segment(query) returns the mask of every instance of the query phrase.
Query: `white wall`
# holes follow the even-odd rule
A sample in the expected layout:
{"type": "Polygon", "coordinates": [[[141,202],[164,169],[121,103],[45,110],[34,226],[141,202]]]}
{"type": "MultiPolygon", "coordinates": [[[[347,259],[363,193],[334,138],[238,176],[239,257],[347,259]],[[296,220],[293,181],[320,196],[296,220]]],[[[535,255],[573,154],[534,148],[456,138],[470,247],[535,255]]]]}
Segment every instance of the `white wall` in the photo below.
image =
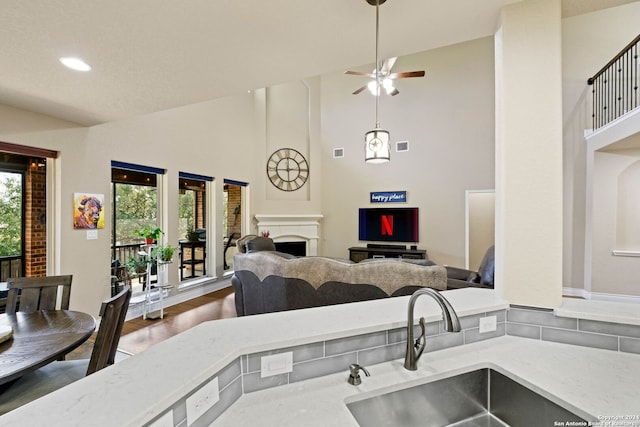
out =
{"type": "MultiPolygon", "coordinates": [[[[563,147],[564,194],[563,217],[563,287],[577,290],[590,289],[591,237],[592,222],[586,218],[586,207],[592,195],[587,193],[586,184],[590,178],[587,177],[587,160],[592,154],[587,155],[587,143],[584,137],[585,130],[592,128],[590,107],[591,93],[586,81],[600,69],[638,34],[638,18],[640,14],[640,1],[625,5],[564,19],[562,23],[563,76],[563,116],[564,126],[563,147]],[[585,273],[585,263],[589,264],[585,273]]],[[[616,274],[609,279],[615,281],[616,274]]]]}
{"type": "Polygon", "coordinates": [[[496,39],[496,95],[498,106],[496,117],[496,289],[512,304],[530,304],[543,307],[558,307],[561,299],[562,258],[562,144],[560,4],[559,0],[532,0],[503,7],[499,35],[496,39]]]}
{"type": "Polygon", "coordinates": [[[635,152],[629,155],[632,157],[632,163],[626,168],[618,174],[616,194],[616,230],[615,249],[623,251],[635,251],[640,252],[640,217],[640,192],[638,192],[638,183],[640,183],[640,160],[635,152]]]}
{"type": "Polygon", "coordinates": [[[98,246],[99,242],[87,251],[75,247],[75,242],[79,236],[78,232],[74,233],[72,226],[72,203],[74,191],[98,192],[96,185],[101,185],[102,172],[100,167],[95,168],[96,174],[92,173],[93,169],[87,144],[88,129],[72,123],[6,106],[0,104],[0,141],[54,150],[60,152],[58,159],[48,162],[47,168],[53,172],[53,185],[55,197],[54,206],[47,206],[47,229],[56,231],[54,237],[46,243],[50,254],[58,254],[57,263],[48,266],[47,274],[73,274],[74,278],[71,294],[70,307],[97,314],[104,291],[108,291],[107,281],[109,273],[108,265],[109,253],[101,259],[93,249],[98,246]],[[94,302],[90,308],[87,301],[94,302]]]}
{"type": "MultiPolygon", "coordinates": [[[[215,224],[208,223],[209,234],[218,245],[210,245],[207,255],[208,261],[207,270],[212,276],[221,275],[223,266],[222,251],[222,213],[223,179],[230,179],[252,183],[260,176],[256,159],[253,130],[254,114],[252,93],[216,100],[93,127],[89,135],[88,142],[93,154],[102,161],[100,170],[104,173],[95,192],[109,194],[110,178],[110,161],[114,160],[166,169],[165,188],[164,221],[162,225],[168,243],[178,246],[177,224],[178,220],[178,171],[214,177],[211,196],[215,207],[215,224]],[[237,153],[244,153],[240,161],[237,153]]],[[[111,230],[110,225],[105,227],[100,252],[102,259],[109,259],[109,236],[111,230]]],[[[176,283],[178,279],[178,264],[173,262],[170,266],[170,282],[176,283]]],[[[106,222],[110,224],[111,212],[107,212],[106,222]]]]}
{"type": "MultiPolygon", "coordinates": [[[[165,182],[167,199],[164,208],[164,228],[169,243],[177,246],[178,196],[178,172],[182,171],[215,177],[212,196],[217,202],[216,223],[212,227],[215,241],[222,242],[222,180],[226,178],[248,182],[256,182],[263,179],[263,162],[255,154],[253,126],[255,121],[253,94],[231,97],[89,128],[74,128],[72,124],[0,105],[0,140],[8,142],[57,150],[61,153],[55,165],[58,175],[56,190],[58,197],[55,210],[58,214],[53,223],[49,217],[46,225],[56,227],[59,232],[54,245],[59,248],[60,264],[53,272],[74,275],[70,307],[97,315],[101,301],[110,294],[110,249],[111,215],[110,209],[105,209],[105,228],[98,231],[98,240],[86,240],[86,231],[72,230],[72,196],[74,192],[86,192],[103,194],[108,198],[110,193],[110,161],[115,160],[167,169],[165,182]]],[[[222,243],[208,253],[212,266],[209,271],[222,272],[222,243]]],[[[178,279],[177,262],[170,267],[170,278],[175,284],[178,279]]]]}
{"type": "MultiPolygon", "coordinates": [[[[370,206],[369,192],[407,190],[407,206],[420,208],[419,248],[428,250],[428,257],[440,264],[465,266],[465,221],[464,214],[465,190],[493,188],[494,161],[493,38],[484,38],[397,59],[394,71],[426,70],[426,77],[396,81],[400,94],[394,97],[383,95],[380,99],[380,125],[390,132],[393,145],[390,163],[375,165],[364,163],[364,134],[375,126],[375,100],[367,90],[355,96],[350,93],[365,83],[367,79],[336,73],[322,76],[322,124],[323,192],[322,203],[324,216],[322,242],[324,255],[348,258],[348,247],[366,244],[358,241],[358,208],[370,206]],[[395,141],[409,140],[409,152],[395,153],[395,141]],[[345,148],[345,157],[336,159],[332,157],[334,148],[345,148]]],[[[361,69],[373,69],[373,64],[361,69]]]]}
{"type": "Polygon", "coordinates": [[[254,113],[257,122],[255,138],[255,145],[250,153],[242,153],[254,157],[256,179],[252,188],[252,214],[290,214],[321,213],[322,207],[321,191],[322,185],[322,159],[320,153],[320,77],[312,77],[304,80],[256,91],[254,113]],[[267,180],[266,167],[268,157],[279,148],[295,148],[304,155],[310,167],[308,180],[298,191],[284,192],[277,189],[267,180]]]}
{"type": "MultiPolygon", "coordinates": [[[[616,153],[597,152],[595,156],[593,182],[593,223],[598,225],[593,230],[593,245],[591,287],[591,293],[610,295],[614,294],[632,296],[640,296],[638,269],[640,262],[640,258],[613,256],[612,250],[630,249],[619,247],[617,240],[617,228],[622,224],[618,224],[618,192],[621,176],[630,166],[638,161],[637,155],[628,155],[616,153]]],[[[637,192],[637,181],[635,187],[637,192]]],[[[634,249],[640,250],[640,247],[634,249]]]]}

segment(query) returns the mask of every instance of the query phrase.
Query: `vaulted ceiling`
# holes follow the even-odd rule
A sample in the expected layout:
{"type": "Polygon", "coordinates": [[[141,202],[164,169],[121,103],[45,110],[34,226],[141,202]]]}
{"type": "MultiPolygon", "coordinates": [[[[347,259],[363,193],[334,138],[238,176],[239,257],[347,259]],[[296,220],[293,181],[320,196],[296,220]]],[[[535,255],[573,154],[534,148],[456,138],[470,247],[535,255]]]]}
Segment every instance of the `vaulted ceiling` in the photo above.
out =
{"type": "MultiPolygon", "coordinates": [[[[374,62],[375,9],[364,0],[185,0],[3,0],[0,4],[0,103],[9,105],[87,125],[102,123],[232,95],[271,85],[349,68],[374,62]],[[81,73],[64,68],[57,59],[63,56],[79,56],[92,66],[91,72],[81,73]]],[[[380,7],[380,57],[400,56],[490,35],[495,32],[500,8],[518,0],[389,0],[380,7]]],[[[563,0],[563,14],[567,16],[632,1],[628,0],[563,0]]]]}

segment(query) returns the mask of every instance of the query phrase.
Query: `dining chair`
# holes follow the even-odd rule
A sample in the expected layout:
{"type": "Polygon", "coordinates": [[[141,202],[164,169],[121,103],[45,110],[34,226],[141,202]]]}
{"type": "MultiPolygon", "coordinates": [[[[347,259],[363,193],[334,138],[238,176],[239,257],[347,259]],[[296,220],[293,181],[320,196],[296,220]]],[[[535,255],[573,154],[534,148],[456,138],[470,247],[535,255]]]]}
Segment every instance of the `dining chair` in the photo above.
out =
{"type": "Polygon", "coordinates": [[[58,288],[62,285],[62,297],[60,310],[69,310],[70,291],[73,275],[62,275],[60,276],[30,277],[11,278],[7,279],[8,290],[6,312],[8,314],[14,314],[18,311],[23,312],[34,312],[40,310],[51,310],[56,309],[56,305],[58,294],[58,288]]]}
{"type": "Polygon", "coordinates": [[[41,368],[22,377],[8,387],[0,396],[0,415],[8,412],[59,389],[108,366],[114,364],[118,345],[131,296],[131,289],[128,285],[119,294],[104,301],[101,306],[100,313],[101,321],[95,340],[90,359],[55,361],[41,368]]]}

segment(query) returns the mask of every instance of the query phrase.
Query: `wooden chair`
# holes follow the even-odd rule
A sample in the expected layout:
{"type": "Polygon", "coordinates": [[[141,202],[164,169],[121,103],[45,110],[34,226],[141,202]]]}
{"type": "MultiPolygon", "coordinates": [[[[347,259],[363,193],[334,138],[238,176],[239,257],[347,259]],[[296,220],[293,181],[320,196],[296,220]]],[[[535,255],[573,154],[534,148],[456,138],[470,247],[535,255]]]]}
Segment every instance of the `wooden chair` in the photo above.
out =
{"type": "Polygon", "coordinates": [[[8,387],[0,396],[0,415],[4,414],[23,405],[61,388],[114,363],[118,345],[131,296],[131,288],[127,285],[119,294],[103,302],[100,311],[101,322],[95,341],[90,359],[78,360],[56,361],[24,376],[8,387]]]}
{"type": "Polygon", "coordinates": [[[40,310],[51,310],[56,309],[56,305],[58,293],[58,287],[62,285],[62,298],[60,310],[69,310],[70,291],[72,280],[72,275],[64,275],[62,276],[30,277],[12,278],[7,279],[8,290],[6,312],[8,314],[14,314],[18,311],[25,312],[34,312],[40,310]]]}

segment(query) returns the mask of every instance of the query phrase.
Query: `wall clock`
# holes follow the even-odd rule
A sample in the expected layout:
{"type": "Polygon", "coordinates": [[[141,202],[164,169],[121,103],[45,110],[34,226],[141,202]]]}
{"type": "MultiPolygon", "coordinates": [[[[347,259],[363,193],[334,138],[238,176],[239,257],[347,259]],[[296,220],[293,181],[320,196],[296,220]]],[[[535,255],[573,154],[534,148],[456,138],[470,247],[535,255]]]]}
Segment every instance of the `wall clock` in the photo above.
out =
{"type": "Polygon", "coordinates": [[[271,183],[277,188],[283,191],[295,191],[302,187],[306,182],[309,175],[309,166],[307,161],[303,155],[295,149],[289,148],[283,148],[274,152],[269,158],[267,162],[267,174],[271,183]]]}

